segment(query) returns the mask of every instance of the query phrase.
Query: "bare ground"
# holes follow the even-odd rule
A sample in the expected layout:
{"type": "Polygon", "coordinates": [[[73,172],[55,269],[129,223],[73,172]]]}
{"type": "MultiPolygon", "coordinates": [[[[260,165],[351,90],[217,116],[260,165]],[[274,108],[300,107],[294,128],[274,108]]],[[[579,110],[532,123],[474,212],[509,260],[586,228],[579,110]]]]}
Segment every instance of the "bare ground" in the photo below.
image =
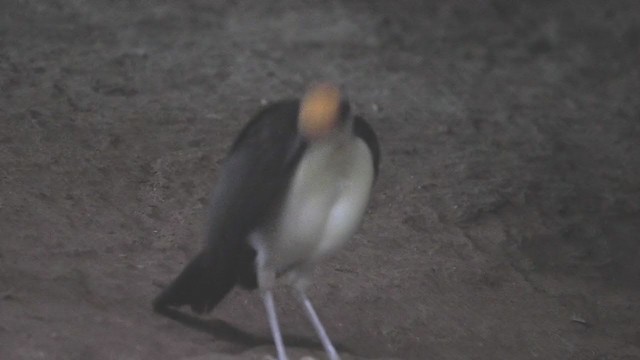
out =
{"type": "MultiPolygon", "coordinates": [[[[300,94],[309,83],[323,78],[345,86],[357,111],[365,115],[378,132],[384,149],[381,173],[364,227],[347,248],[319,269],[312,295],[331,335],[347,358],[451,359],[640,359],[640,36],[638,1],[336,1],[226,2],[210,0],[164,1],[5,0],[0,3],[0,354],[1,359],[258,359],[274,353],[262,307],[256,294],[237,290],[212,314],[188,326],[151,313],[150,301],[201,245],[207,202],[221,160],[236,133],[263,102],[300,94]]],[[[294,358],[323,355],[300,309],[284,289],[277,294],[284,330],[294,358]]]]}

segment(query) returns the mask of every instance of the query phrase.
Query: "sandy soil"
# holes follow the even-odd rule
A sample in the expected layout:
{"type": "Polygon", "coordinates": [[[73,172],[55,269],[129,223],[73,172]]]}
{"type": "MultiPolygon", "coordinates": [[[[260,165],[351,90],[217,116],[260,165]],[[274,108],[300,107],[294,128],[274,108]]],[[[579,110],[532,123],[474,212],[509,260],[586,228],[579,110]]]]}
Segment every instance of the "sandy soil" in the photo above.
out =
{"type": "MultiPolygon", "coordinates": [[[[234,136],[262,102],[299,95],[310,82],[322,79],[337,81],[347,89],[356,110],[368,118],[381,137],[383,152],[381,173],[365,224],[347,248],[319,269],[312,295],[330,333],[347,358],[456,359],[640,359],[640,37],[640,3],[636,1],[293,1],[271,2],[197,0],[163,1],[4,0],[0,3],[0,359],[258,359],[274,353],[261,303],[256,294],[237,290],[212,314],[186,325],[151,313],[150,301],[201,245],[207,202],[221,161],[234,136]]],[[[284,289],[276,296],[292,358],[323,354],[295,299],[284,289]]]]}

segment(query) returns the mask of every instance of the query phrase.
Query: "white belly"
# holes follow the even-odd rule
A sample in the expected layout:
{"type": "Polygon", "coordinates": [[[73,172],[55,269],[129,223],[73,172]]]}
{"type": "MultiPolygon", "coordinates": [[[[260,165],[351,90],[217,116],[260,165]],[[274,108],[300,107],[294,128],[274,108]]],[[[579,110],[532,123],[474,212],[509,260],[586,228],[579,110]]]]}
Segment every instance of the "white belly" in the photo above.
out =
{"type": "Polygon", "coordinates": [[[367,205],[374,177],[373,163],[370,151],[363,141],[357,138],[346,141],[338,139],[331,143],[317,143],[310,146],[305,153],[295,173],[281,208],[280,216],[272,221],[261,233],[265,251],[265,265],[278,272],[300,265],[312,263],[336,250],[355,234],[360,224],[367,205]]]}

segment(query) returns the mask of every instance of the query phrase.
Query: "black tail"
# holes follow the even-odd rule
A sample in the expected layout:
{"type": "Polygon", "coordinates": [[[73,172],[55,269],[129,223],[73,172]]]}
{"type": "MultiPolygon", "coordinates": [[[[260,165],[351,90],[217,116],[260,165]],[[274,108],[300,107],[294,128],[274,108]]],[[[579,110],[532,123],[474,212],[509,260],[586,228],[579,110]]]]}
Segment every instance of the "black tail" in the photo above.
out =
{"type": "Polygon", "coordinates": [[[226,261],[215,261],[217,260],[211,251],[205,250],[198,255],[187,265],[179,276],[153,301],[153,307],[154,311],[162,313],[167,307],[178,307],[184,305],[189,305],[194,312],[198,313],[209,312],[221,301],[234,286],[236,282],[236,275],[233,267],[225,266],[226,261]]]}

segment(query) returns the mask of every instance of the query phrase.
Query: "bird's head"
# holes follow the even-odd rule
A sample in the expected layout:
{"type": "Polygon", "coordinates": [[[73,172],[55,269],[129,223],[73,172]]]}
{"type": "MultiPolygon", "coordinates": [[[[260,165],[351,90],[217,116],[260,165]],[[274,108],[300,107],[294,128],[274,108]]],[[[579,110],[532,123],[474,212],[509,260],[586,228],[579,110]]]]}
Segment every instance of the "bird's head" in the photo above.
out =
{"type": "Polygon", "coordinates": [[[349,105],[347,101],[342,99],[340,90],[334,85],[327,83],[322,83],[311,87],[307,92],[301,101],[298,119],[298,128],[301,134],[306,138],[310,140],[315,140],[323,138],[331,133],[345,122],[349,114],[349,105]]]}

